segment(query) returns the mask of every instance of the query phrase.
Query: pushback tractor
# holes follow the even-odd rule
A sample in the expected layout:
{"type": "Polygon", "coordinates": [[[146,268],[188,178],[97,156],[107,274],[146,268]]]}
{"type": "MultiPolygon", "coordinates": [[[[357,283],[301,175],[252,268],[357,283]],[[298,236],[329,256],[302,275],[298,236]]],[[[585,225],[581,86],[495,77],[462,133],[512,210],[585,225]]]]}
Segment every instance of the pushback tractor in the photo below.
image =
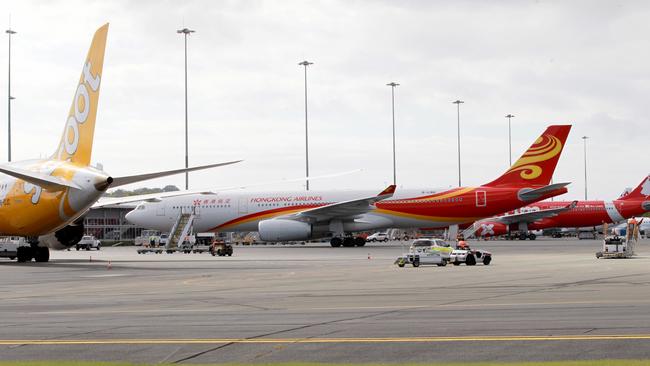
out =
{"type": "Polygon", "coordinates": [[[627,223],[625,235],[621,236],[615,235],[604,237],[602,251],[596,252],[596,258],[632,258],[635,254],[635,249],[639,236],[639,223],[636,219],[632,218],[627,223]]]}

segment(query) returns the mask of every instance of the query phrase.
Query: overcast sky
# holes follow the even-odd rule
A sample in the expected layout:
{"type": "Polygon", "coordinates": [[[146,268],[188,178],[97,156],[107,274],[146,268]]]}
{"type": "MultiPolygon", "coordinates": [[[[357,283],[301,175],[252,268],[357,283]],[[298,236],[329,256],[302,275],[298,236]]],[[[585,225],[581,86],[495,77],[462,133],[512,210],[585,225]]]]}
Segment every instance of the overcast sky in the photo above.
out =
{"type": "MultiPolygon", "coordinates": [[[[360,188],[379,190],[392,181],[390,81],[401,83],[396,92],[397,180],[402,188],[457,186],[456,106],[450,102],[460,98],[466,102],[461,107],[462,185],[478,185],[498,177],[508,166],[507,114],[512,112],[513,161],[518,157],[549,124],[574,124],[555,175],[555,181],[573,181],[567,199],[584,197],[583,135],[589,136],[587,151],[590,199],[614,199],[628,186],[636,186],[650,170],[648,153],[650,102],[650,3],[645,1],[326,1],[15,1],[3,4],[4,24],[19,32],[12,37],[13,160],[51,155],[59,139],[93,32],[106,21],[110,24],[92,159],[115,176],[184,166],[183,39],[175,30],[186,26],[197,31],[188,39],[190,165],[238,159],[247,160],[238,165],[190,175],[190,188],[220,187],[304,176],[304,69],[296,64],[305,59],[315,63],[308,70],[310,159],[312,176],[361,168],[363,172],[342,178],[313,181],[311,189],[360,188]]],[[[0,105],[0,159],[6,159],[6,104],[0,105]]],[[[7,73],[6,34],[0,51],[0,82],[6,99],[7,73]]],[[[183,175],[149,182],[147,186],[184,185],[183,175]]],[[[302,183],[285,183],[268,189],[300,189],[302,183]]]]}

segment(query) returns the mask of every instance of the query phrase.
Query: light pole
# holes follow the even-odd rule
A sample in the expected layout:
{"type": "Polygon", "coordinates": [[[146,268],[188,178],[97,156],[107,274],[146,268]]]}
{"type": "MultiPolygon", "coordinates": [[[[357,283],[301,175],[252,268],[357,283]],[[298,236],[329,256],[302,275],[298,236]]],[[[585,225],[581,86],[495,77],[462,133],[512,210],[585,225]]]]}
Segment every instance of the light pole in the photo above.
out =
{"type": "Polygon", "coordinates": [[[514,118],[515,116],[511,114],[509,114],[504,117],[508,118],[508,129],[509,147],[509,166],[512,166],[511,144],[511,118],[514,118]]]}
{"type": "Polygon", "coordinates": [[[306,168],[306,190],[309,191],[309,160],[308,137],[308,115],[307,92],[307,66],[314,64],[305,60],[299,63],[300,66],[304,66],[304,93],[305,97],[304,101],[305,107],[305,146],[306,168]]]}
{"type": "MultiPolygon", "coordinates": [[[[188,114],[187,79],[187,36],[196,31],[185,28],[176,31],[179,34],[184,34],[184,79],[185,93],[184,97],[185,103],[185,168],[188,168],[188,118],[188,114]]],[[[185,186],[186,190],[189,189],[189,180],[188,171],[185,174],[185,186]]]]}
{"type": "Polygon", "coordinates": [[[395,145],[396,147],[395,140],[395,102],[394,91],[396,87],[400,85],[399,83],[392,82],[385,85],[391,86],[392,108],[392,138],[393,160],[393,185],[396,185],[396,158],[395,145]]]}
{"type": "Polygon", "coordinates": [[[458,100],[455,101],[451,103],[458,105],[457,106],[457,135],[458,157],[458,182],[459,188],[461,185],[461,163],[460,142],[460,116],[459,118],[460,112],[460,104],[464,103],[464,101],[458,100]]]}
{"type": "Polygon", "coordinates": [[[586,201],[588,197],[587,190],[587,147],[586,143],[588,138],[590,138],[588,136],[584,136],[582,137],[584,144],[583,143],[584,153],[584,178],[585,182],[584,191],[584,197],[585,201],[586,201]]]}
{"type": "Polygon", "coordinates": [[[8,161],[11,162],[11,102],[14,98],[11,94],[11,36],[17,33],[10,28],[5,31],[8,35],[8,161]]]}

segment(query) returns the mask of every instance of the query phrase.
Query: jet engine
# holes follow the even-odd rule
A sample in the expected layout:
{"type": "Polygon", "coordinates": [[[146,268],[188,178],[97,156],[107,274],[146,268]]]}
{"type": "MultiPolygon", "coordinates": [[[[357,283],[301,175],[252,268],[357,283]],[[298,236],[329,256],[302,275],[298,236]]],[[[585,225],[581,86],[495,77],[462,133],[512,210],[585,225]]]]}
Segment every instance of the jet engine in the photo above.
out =
{"type": "Polygon", "coordinates": [[[69,225],[53,233],[45,235],[39,237],[39,242],[42,246],[46,246],[51,249],[58,250],[66,249],[77,244],[81,239],[84,234],[84,226],[82,221],[80,224],[75,224],[69,225]]]}
{"type": "Polygon", "coordinates": [[[273,219],[269,220],[259,221],[258,228],[260,239],[266,241],[281,241],[304,240],[309,239],[312,234],[312,226],[309,224],[304,222],[284,219],[273,219]]]}

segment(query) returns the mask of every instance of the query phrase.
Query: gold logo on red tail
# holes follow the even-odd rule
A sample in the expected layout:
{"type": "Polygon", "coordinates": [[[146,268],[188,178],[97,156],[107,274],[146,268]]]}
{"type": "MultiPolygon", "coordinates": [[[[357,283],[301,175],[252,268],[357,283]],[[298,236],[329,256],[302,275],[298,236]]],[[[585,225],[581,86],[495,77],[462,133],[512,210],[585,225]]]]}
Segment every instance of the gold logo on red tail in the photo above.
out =
{"type": "Polygon", "coordinates": [[[557,137],[550,135],[541,135],[535,142],[524,154],[520,159],[516,161],[506,174],[514,172],[520,172],[520,177],[527,180],[531,180],[539,177],[543,173],[543,168],[537,164],[551,159],[557,156],[561,151],[563,146],[561,141],[557,137]]]}

